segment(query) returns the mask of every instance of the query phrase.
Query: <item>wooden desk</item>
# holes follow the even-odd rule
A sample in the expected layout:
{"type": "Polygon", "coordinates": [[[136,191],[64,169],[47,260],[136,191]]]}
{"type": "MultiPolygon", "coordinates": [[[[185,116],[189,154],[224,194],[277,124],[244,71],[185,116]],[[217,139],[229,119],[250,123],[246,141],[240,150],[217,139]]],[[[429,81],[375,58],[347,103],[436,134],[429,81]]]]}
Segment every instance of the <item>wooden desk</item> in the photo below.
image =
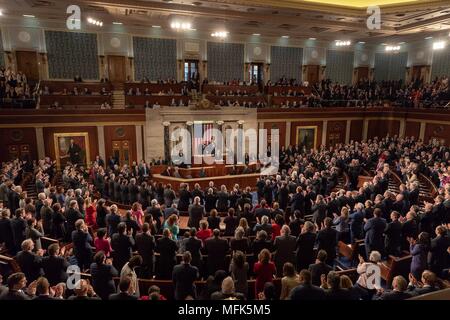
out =
{"type": "Polygon", "coordinates": [[[237,101],[241,104],[245,102],[250,103],[251,101],[254,105],[255,104],[259,102],[265,102],[265,100],[264,96],[225,96],[207,95],[206,98],[207,99],[212,102],[218,105],[221,100],[226,106],[229,100],[232,104],[236,101],[237,101]]]}
{"type": "Polygon", "coordinates": [[[358,179],[358,188],[364,187],[363,186],[363,184],[366,182],[371,182],[373,181],[373,177],[369,176],[359,176],[358,179]]]}
{"type": "Polygon", "coordinates": [[[266,90],[267,94],[271,94],[272,96],[276,91],[279,95],[281,93],[285,94],[289,92],[289,91],[294,92],[294,91],[298,92],[298,93],[302,91],[306,94],[310,94],[311,92],[311,87],[295,86],[266,86],[266,90]]]}
{"type": "Polygon", "coordinates": [[[176,106],[178,106],[180,100],[182,100],[183,104],[187,104],[189,100],[189,96],[175,95],[148,95],[150,96],[142,95],[138,96],[130,95],[126,95],[125,100],[126,104],[130,104],[136,106],[144,106],[147,100],[152,105],[158,102],[159,105],[164,106],[170,106],[172,102],[172,99],[175,99],[176,106]]]}
{"type": "Polygon", "coordinates": [[[40,89],[44,90],[47,85],[51,93],[62,93],[65,88],[69,92],[73,91],[74,88],[77,87],[78,91],[81,92],[87,87],[91,92],[101,92],[102,88],[105,88],[107,92],[111,92],[113,87],[111,83],[107,82],[106,83],[96,82],[85,82],[63,81],[40,81],[40,89]]]}
{"type": "Polygon", "coordinates": [[[297,104],[298,105],[302,104],[302,102],[307,100],[307,97],[305,96],[273,96],[272,95],[271,100],[272,105],[276,105],[279,106],[287,102],[289,102],[289,105],[292,106],[295,101],[297,104]]]}
{"type": "Polygon", "coordinates": [[[217,90],[220,93],[229,93],[230,91],[235,92],[239,91],[241,93],[245,91],[248,93],[255,93],[259,92],[259,90],[258,86],[254,85],[255,86],[241,85],[222,85],[206,84],[202,86],[202,92],[207,94],[208,93],[215,94],[217,90]]]}
{"type": "Polygon", "coordinates": [[[224,184],[230,191],[236,183],[242,188],[249,186],[253,189],[255,188],[258,176],[259,178],[261,173],[253,173],[255,174],[234,175],[222,176],[199,178],[187,179],[164,176],[160,174],[153,174],[153,180],[160,183],[166,184],[170,183],[175,191],[178,192],[181,183],[188,183],[190,190],[193,190],[195,184],[198,183],[202,189],[208,187],[210,181],[214,181],[215,187],[219,187],[224,184]]]}
{"type": "Polygon", "coordinates": [[[158,93],[162,91],[167,92],[171,90],[175,93],[181,94],[182,89],[183,87],[187,87],[185,83],[167,84],[145,83],[124,83],[124,90],[126,95],[130,88],[131,88],[136,91],[136,88],[140,88],[139,89],[143,95],[145,91],[148,87],[149,92],[154,93],[158,93]]]}
{"type": "Polygon", "coordinates": [[[56,95],[40,95],[40,106],[49,106],[53,104],[53,103],[57,101],[61,107],[70,106],[75,106],[73,107],[82,106],[96,106],[100,107],[101,104],[107,102],[111,105],[111,96],[95,95],[56,95]]]}

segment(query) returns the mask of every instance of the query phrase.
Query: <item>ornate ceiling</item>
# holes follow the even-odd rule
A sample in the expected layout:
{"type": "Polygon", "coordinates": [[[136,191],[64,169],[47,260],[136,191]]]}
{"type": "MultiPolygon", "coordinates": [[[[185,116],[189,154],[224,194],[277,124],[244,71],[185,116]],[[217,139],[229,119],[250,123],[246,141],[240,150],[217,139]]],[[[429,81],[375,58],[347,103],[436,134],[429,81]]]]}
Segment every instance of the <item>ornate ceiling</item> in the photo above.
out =
{"type": "Polygon", "coordinates": [[[194,28],[207,34],[219,30],[229,31],[233,35],[248,36],[257,33],[265,37],[278,38],[283,35],[295,39],[304,40],[310,38],[316,38],[321,41],[331,41],[339,39],[377,43],[389,41],[410,41],[420,39],[430,35],[448,35],[450,30],[450,1],[412,0],[264,0],[101,0],[94,1],[78,0],[0,0],[0,6],[5,14],[0,19],[1,24],[17,17],[16,23],[21,23],[23,14],[35,14],[40,26],[65,25],[65,8],[71,4],[80,4],[84,15],[94,16],[108,24],[114,21],[122,22],[124,28],[148,28],[154,25],[159,25],[164,29],[169,29],[171,20],[178,19],[190,20],[194,28]],[[366,24],[367,16],[366,7],[368,3],[381,5],[381,30],[369,30],[366,24]]]}

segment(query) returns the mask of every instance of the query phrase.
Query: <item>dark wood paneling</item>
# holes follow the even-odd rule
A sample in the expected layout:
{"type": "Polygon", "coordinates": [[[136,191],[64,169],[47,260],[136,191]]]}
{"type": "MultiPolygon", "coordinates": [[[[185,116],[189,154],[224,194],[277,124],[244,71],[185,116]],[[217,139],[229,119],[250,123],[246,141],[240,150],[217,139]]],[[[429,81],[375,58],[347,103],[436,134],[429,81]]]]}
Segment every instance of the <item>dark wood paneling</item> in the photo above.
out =
{"type": "Polygon", "coordinates": [[[271,134],[270,132],[272,128],[276,129],[277,127],[279,130],[279,140],[280,146],[285,146],[286,138],[286,122],[265,122],[264,125],[264,129],[267,129],[267,133],[269,137],[271,134]]]}
{"type": "MultiPolygon", "coordinates": [[[[135,126],[129,125],[122,126],[104,126],[105,146],[105,153],[106,159],[113,155],[113,141],[129,141],[130,151],[130,157],[131,161],[137,161],[136,135],[135,126]]],[[[163,141],[160,142],[163,143],[163,141]]]]}
{"type": "Polygon", "coordinates": [[[70,133],[77,132],[81,133],[83,132],[87,132],[89,137],[90,157],[90,161],[93,161],[99,153],[97,127],[90,126],[84,127],[79,127],[73,126],[75,127],[51,127],[43,128],[43,132],[45,144],[45,151],[46,155],[53,159],[56,159],[54,140],[54,133],[70,133]]]}
{"type": "Polygon", "coordinates": [[[413,137],[417,138],[419,137],[420,127],[420,122],[418,122],[406,121],[405,128],[405,135],[406,137],[410,137],[415,136],[413,137]]]}
{"type": "Polygon", "coordinates": [[[346,130],[346,121],[342,120],[343,121],[339,120],[340,121],[328,121],[327,126],[327,137],[326,139],[327,145],[333,145],[337,143],[343,143],[345,142],[346,130]]]}
{"type": "Polygon", "coordinates": [[[16,51],[17,69],[26,75],[28,80],[35,81],[39,81],[39,73],[37,53],[34,51],[16,51]]]}
{"type": "Polygon", "coordinates": [[[363,120],[351,120],[350,135],[349,137],[350,141],[361,141],[363,136],[363,120]]]}
{"type": "Polygon", "coordinates": [[[368,127],[368,131],[367,136],[369,139],[374,137],[378,137],[380,138],[384,137],[389,133],[390,136],[399,135],[400,121],[394,120],[375,119],[377,120],[369,120],[368,127]]]}
{"type": "Polygon", "coordinates": [[[321,121],[300,121],[296,122],[292,122],[291,125],[291,135],[290,144],[293,144],[292,145],[296,143],[297,127],[308,126],[317,126],[317,134],[316,147],[320,147],[322,140],[322,134],[323,122],[321,121]]]}
{"type": "Polygon", "coordinates": [[[0,161],[8,161],[10,153],[9,152],[10,148],[16,148],[19,150],[22,148],[28,148],[29,150],[30,159],[37,159],[37,148],[35,128],[0,128],[0,161]]]}
{"type": "Polygon", "coordinates": [[[109,80],[112,82],[121,82],[121,83],[125,82],[126,78],[126,58],[123,56],[108,56],[108,60],[109,80]]]}
{"type": "Polygon", "coordinates": [[[443,139],[445,144],[448,145],[450,141],[450,125],[442,124],[435,124],[427,123],[425,128],[424,141],[427,142],[431,139],[443,139]]]}

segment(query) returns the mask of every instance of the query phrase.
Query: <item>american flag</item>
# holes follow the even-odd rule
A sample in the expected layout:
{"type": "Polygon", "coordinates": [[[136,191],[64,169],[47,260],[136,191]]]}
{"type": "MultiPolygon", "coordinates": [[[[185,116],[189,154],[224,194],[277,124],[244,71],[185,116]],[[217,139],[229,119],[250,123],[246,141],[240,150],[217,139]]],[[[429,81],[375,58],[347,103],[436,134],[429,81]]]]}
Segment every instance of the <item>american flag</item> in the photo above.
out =
{"type": "Polygon", "coordinates": [[[194,126],[194,147],[193,145],[194,151],[193,155],[201,155],[203,152],[202,145],[207,145],[211,142],[212,138],[212,135],[213,123],[196,123],[194,126]]]}

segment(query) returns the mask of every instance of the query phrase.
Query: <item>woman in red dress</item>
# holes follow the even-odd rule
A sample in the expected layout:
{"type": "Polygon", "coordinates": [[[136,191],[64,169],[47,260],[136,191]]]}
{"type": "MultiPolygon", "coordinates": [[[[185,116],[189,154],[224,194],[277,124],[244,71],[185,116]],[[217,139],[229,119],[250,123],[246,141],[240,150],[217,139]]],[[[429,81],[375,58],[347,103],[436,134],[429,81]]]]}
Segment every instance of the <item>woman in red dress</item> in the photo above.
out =
{"type": "Polygon", "coordinates": [[[276,273],[276,269],[275,264],[271,261],[271,254],[269,250],[263,249],[258,256],[258,262],[254,266],[254,272],[256,276],[255,291],[255,297],[258,297],[259,293],[264,291],[264,287],[265,283],[273,281],[273,277],[276,273]]]}
{"type": "Polygon", "coordinates": [[[95,230],[96,228],[96,203],[93,203],[89,197],[85,199],[85,213],[86,211],[85,218],[85,223],[86,223],[88,227],[90,227],[95,230]]]}
{"type": "Polygon", "coordinates": [[[212,230],[208,228],[209,226],[208,222],[206,220],[202,220],[201,222],[200,220],[200,228],[196,235],[198,239],[202,240],[203,245],[204,245],[206,240],[211,237],[212,237],[212,230]]]}

